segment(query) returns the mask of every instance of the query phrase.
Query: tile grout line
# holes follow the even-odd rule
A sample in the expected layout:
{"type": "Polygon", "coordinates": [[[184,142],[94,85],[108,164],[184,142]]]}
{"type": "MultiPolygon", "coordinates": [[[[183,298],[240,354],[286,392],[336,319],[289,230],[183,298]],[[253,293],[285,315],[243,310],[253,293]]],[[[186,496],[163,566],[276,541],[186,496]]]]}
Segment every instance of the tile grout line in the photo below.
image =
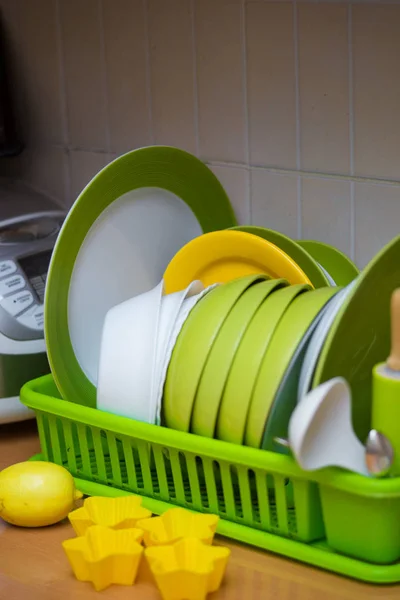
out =
{"type": "Polygon", "coordinates": [[[64,144],[52,143],[54,144],[50,144],[50,147],[62,149],[69,151],[75,151],[86,152],[96,154],[107,154],[108,152],[106,149],[98,147],[91,147],[68,143],[64,144]]]}
{"type": "Polygon", "coordinates": [[[302,215],[302,177],[298,174],[296,183],[297,203],[297,238],[302,239],[303,232],[302,215]]]}
{"type": "Polygon", "coordinates": [[[355,248],[356,244],[355,243],[355,188],[355,182],[351,180],[350,185],[350,257],[354,262],[355,258],[355,252],[356,254],[355,248]]]}
{"type": "Polygon", "coordinates": [[[145,40],[146,48],[146,82],[147,90],[148,108],[148,112],[150,140],[151,144],[155,143],[154,135],[153,116],[152,88],[151,77],[151,62],[149,22],[148,0],[142,0],[144,19],[145,40]]]}
{"type": "MultiPolygon", "coordinates": [[[[203,160],[204,163],[211,166],[226,168],[233,168],[247,171],[252,170],[263,171],[280,175],[298,175],[304,178],[314,178],[332,181],[345,181],[357,183],[377,185],[382,185],[390,187],[400,187],[400,180],[396,180],[377,178],[362,176],[354,176],[323,172],[319,172],[284,168],[268,165],[247,164],[233,161],[209,160],[203,160]]],[[[72,144],[50,143],[49,147],[63,150],[67,152],[86,152],[96,154],[108,154],[108,152],[102,148],[83,146],[72,144]]]]}
{"type": "Polygon", "coordinates": [[[60,105],[61,111],[63,134],[65,142],[62,146],[65,152],[64,177],[65,175],[64,203],[69,206],[72,200],[72,183],[71,178],[70,155],[67,147],[70,145],[70,136],[66,86],[65,60],[61,21],[61,13],[60,0],[56,0],[55,6],[56,28],[57,47],[58,53],[60,105]]]}
{"type": "MultiPolygon", "coordinates": [[[[348,4],[348,62],[349,110],[349,135],[350,157],[350,175],[354,178],[354,136],[355,132],[354,121],[354,73],[353,50],[353,37],[352,33],[353,27],[353,22],[352,5],[348,4]]],[[[350,183],[350,256],[353,261],[355,260],[355,184],[353,180],[350,183]]]]}
{"type": "MultiPolygon", "coordinates": [[[[359,183],[367,183],[375,185],[384,185],[394,187],[400,187],[400,180],[378,179],[362,176],[354,176],[331,173],[309,171],[276,167],[268,165],[250,165],[251,170],[265,171],[266,172],[282,175],[298,175],[304,178],[312,178],[323,179],[333,181],[345,181],[359,183]]],[[[247,170],[248,166],[244,163],[228,162],[213,160],[209,160],[205,162],[213,166],[229,168],[235,168],[247,170]]]]}
{"type": "Polygon", "coordinates": [[[296,167],[299,172],[301,169],[301,140],[300,117],[300,92],[299,81],[300,77],[299,68],[299,51],[298,28],[298,14],[296,2],[292,0],[293,18],[293,34],[294,56],[295,95],[295,105],[296,127],[296,167]]]}
{"type": "Polygon", "coordinates": [[[250,166],[247,171],[248,175],[247,190],[248,188],[248,195],[249,221],[251,225],[254,225],[253,220],[253,211],[252,192],[253,190],[252,173],[250,166]]]}
{"type": "Polygon", "coordinates": [[[102,82],[104,101],[104,105],[106,121],[105,126],[105,135],[107,152],[111,154],[111,138],[110,115],[109,96],[108,91],[109,87],[108,82],[106,53],[105,32],[104,25],[104,5],[103,0],[98,0],[99,27],[100,39],[100,49],[102,68],[102,82]]]}
{"type": "MultiPolygon", "coordinates": [[[[295,102],[296,124],[296,169],[298,173],[301,172],[301,139],[300,116],[300,90],[299,81],[300,77],[299,68],[299,48],[298,25],[298,12],[295,0],[292,3],[293,27],[294,61],[295,85],[295,102]]],[[[297,183],[297,235],[298,239],[302,239],[302,191],[301,176],[298,174],[297,183]]]]}
{"type": "Polygon", "coordinates": [[[245,0],[242,0],[241,7],[241,27],[242,49],[243,89],[244,115],[245,138],[244,141],[245,162],[248,169],[247,194],[248,194],[247,203],[247,213],[249,217],[250,224],[252,222],[253,213],[252,208],[252,192],[251,173],[249,168],[250,164],[250,140],[249,117],[248,92],[247,65],[247,32],[246,9],[245,0]]]}
{"type": "Polygon", "coordinates": [[[199,110],[198,87],[197,57],[197,41],[196,37],[195,0],[191,0],[190,8],[191,12],[192,45],[193,75],[193,83],[194,105],[194,118],[195,140],[196,154],[198,158],[200,155],[199,123],[199,110]]]}
{"type": "Polygon", "coordinates": [[[350,156],[350,172],[351,176],[354,176],[354,100],[353,79],[354,75],[353,62],[353,51],[352,28],[353,23],[352,16],[352,8],[349,3],[348,8],[348,68],[349,104],[349,134],[350,156]]]}

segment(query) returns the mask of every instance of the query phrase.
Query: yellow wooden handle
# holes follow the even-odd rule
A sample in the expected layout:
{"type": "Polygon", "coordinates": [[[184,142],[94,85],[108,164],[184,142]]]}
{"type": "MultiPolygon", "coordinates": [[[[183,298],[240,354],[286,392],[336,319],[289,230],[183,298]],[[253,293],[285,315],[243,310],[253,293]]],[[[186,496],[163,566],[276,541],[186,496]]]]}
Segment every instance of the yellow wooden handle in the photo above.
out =
{"type": "Polygon", "coordinates": [[[400,288],[393,292],[391,300],[391,352],[387,362],[389,368],[396,371],[400,371],[400,288]]]}

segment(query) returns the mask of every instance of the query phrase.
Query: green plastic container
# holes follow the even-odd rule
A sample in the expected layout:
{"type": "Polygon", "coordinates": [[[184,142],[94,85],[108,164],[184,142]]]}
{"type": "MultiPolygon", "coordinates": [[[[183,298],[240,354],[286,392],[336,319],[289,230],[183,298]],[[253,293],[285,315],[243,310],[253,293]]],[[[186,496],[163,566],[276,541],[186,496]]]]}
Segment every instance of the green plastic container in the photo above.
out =
{"type": "Polygon", "coordinates": [[[400,498],[386,497],[378,498],[374,495],[370,497],[359,496],[327,486],[320,485],[324,517],[326,525],[326,535],[329,545],[337,550],[364,560],[380,564],[390,564],[400,559],[400,498]],[[343,507],[338,515],[339,507],[343,507]]]}
{"type": "Polygon", "coordinates": [[[400,582],[400,548],[400,478],[380,480],[371,479],[333,469],[310,474],[301,470],[291,457],[205,438],[131,420],[65,401],[60,398],[52,377],[48,375],[24,385],[21,392],[21,401],[36,412],[41,446],[41,455],[35,458],[51,461],[66,467],[76,479],[77,486],[84,494],[115,496],[132,493],[143,495],[143,504],[158,515],[172,506],[179,505],[195,511],[218,514],[221,518],[218,529],[220,534],[330,570],[367,581],[382,583],[400,582]]]}

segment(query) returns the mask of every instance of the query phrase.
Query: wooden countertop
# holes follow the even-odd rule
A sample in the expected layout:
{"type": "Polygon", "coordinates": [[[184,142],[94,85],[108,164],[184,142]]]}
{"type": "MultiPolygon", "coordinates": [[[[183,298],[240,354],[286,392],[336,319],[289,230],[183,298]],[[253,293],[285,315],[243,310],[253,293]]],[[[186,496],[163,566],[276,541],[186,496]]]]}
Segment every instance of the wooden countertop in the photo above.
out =
{"type": "MultiPolygon", "coordinates": [[[[8,598],[15,600],[82,600],[98,598],[121,600],[133,598],[137,600],[158,600],[160,596],[144,567],[139,574],[138,581],[134,588],[113,586],[99,594],[88,584],[75,581],[61,546],[61,541],[73,536],[72,527],[66,523],[47,528],[32,530],[12,527],[0,521],[0,600],[8,598]]],[[[209,596],[209,600],[257,600],[261,598],[277,600],[324,600],[343,599],[354,600],[400,598],[400,586],[369,586],[294,562],[266,552],[259,551],[219,538],[218,541],[232,548],[232,554],[223,586],[219,592],[209,596]]],[[[0,469],[28,458],[40,450],[34,422],[10,425],[0,426],[0,469]]]]}

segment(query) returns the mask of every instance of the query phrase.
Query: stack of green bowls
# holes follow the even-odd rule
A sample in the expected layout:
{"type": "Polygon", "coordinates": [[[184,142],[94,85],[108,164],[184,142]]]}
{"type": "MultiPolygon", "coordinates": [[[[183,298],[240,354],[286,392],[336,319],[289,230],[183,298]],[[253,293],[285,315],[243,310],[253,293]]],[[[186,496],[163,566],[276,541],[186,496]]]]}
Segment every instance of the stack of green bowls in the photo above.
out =
{"type": "Polygon", "coordinates": [[[339,290],[346,286],[358,276],[358,269],[345,255],[335,248],[320,242],[296,241],[274,230],[252,226],[239,226],[231,229],[256,235],[276,245],[293,259],[308,277],[313,287],[306,285],[291,285],[284,279],[270,280],[263,274],[247,276],[219,286],[200,302],[189,316],[180,333],[171,358],[164,389],[163,406],[163,422],[167,427],[225,441],[254,447],[282,451],[273,438],[286,436],[288,422],[297,398],[297,385],[304,356],[312,335],[326,306],[339,290]]]}
{"type": "MultiPolygon", "coordinates": [[[[167,427],[229,442],[267,449],[272,448],[274,437],[285,431],[295,400],[295,394],[280,398],[280,385],[299,346],[313,327],[321,312],[340,288],[327,286],[316,289],[304,284],[292,285],[282,279],[269,279],[264,275],[251,275],[230,282],[215,288],[192,310],[181,331],[171,357],[164,390],[163,407],[163,420],[167,427]]],[[[293,368],[293,378],[299,377],[293,368]]]]}

